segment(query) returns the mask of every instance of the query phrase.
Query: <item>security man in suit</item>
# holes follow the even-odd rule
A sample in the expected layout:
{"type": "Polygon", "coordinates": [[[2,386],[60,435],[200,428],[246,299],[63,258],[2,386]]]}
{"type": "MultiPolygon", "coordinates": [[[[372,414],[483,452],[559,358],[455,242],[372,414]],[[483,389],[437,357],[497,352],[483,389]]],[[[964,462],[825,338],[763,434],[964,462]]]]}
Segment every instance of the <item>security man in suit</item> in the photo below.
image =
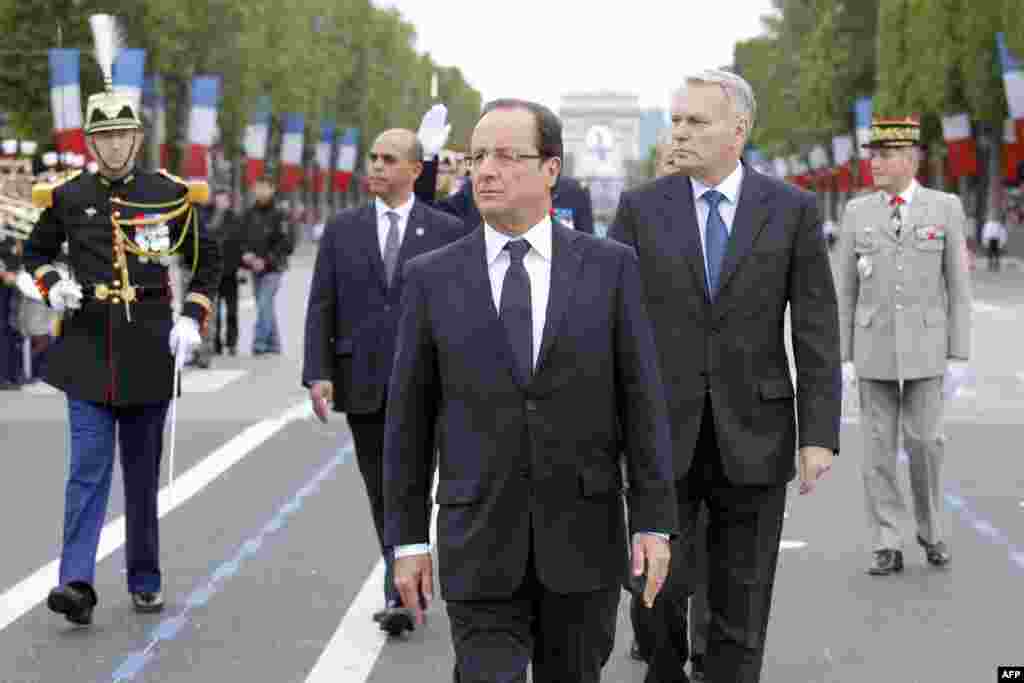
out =
{"type": "Polygon", "coordinates": [[[395,129],[380,134],[369,153],[369,189],[377,197],[370,205],[343,211],[327,225],[319,244],[306,316],[303,385],[309,388],[313,407],[320,419],[326,421],[330,402],[335,412],[345,412],[354,438],[356,456],[371,505],[373,519],[386,563],[384,609],[374,615],[381,628],[393,636],[415,627],[409,610],[402,604],[392,579],[393,551],[383,543],[382,461],[387,387],[390,379],[403,285],[402,266],[410,258],[441,247],[462,237],[466,232],[462,222],[415,199],[412,185],[421,171],[422,146],[412,131],[395,129]]]}
{"type": "Polygon", "coordinates": [[[163,607],[159,550],[157,498],[165,418],[172,394],[176,354],[183,363],[200,344],[200,329],[206,325],[221,269],[218,245],[201,227],[193,203],[205,203],[209,191],[205,183],[189,184],[164,172],[150,173],[135,169],[135,159],[142,146],[142,126],[131,97],[113,92],[108,76],[107,91],[89,97],[85,125],[86,142],[98,166],[98,173],[81,172],[56,185],[36,185],[32,200],[45,209],[25,246],[24,261],[47,305],[64,315],[61,338],[50,350],[44,380],[67,395],[70,430],[70,459],[65,498],[64,534],[58,585],[48,596],[47,606],[74,624],[89,625],[97,599],[94,583],[96,554],[110,490],[115,452],[115,436],[119,438],[125,497],[127,585],[136,612],[159,612],[163,607]],[[194,271],[179,317],[174,321],[167,263],[179,252],[194,271]],[[70,278],[54,267],[66,240],[70,278]]]}
{"type": "MultiPolygon", "coordinates": [[[[460,218],[465,222],[468,230],[474,229],[482,223],[482,217],[474,199],[471,177],[462,183],[458,191],[447,197],[435,200],[438,169],[438,159],[436,154],[430,154],[429,149],[423,163],[424,170],[414,188],[418,198],[437,208],[460,218]]],[[[589,190],[572,177],[560,175],[552,191],[552,217],[568,227],[589,234],[594,234],[593,208],[589,190]]],[[[451,126],[446,126],[442,112],[447,112],[443,105],[436,105],[424,117],[420,131],[421,139],[436,139],[444,130],[441,147],[451,126]]]]}
{"type": "Polygon", "coordinates": [[[863,480],[874,554],[867,572],[881,577],[904,569],[900,525],[908,511],[898,483],[900,433],[908,456],[917,539],[931,565],[942,568],[952,560],[947,543],[948,527],[942,523],[943,495],[941,480],[943,458],[943,380],[948,370],[961,374],[969,357],[971,302],[963,207],[957,196],[922,187],[915,179],[919,163],[920,125],[916,118],[874,120],[869,143],[872,173],[878,191],[851,201],[845,211],[841,229],[838,276],[844,382],[858,384],[865,449],[863,480]]]}

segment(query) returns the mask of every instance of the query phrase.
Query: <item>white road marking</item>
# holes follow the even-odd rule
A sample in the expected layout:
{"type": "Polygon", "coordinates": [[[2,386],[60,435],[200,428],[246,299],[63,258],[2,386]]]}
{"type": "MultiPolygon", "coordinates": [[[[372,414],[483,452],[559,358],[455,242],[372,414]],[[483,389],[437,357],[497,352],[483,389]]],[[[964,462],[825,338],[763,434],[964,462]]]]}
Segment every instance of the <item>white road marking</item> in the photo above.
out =
{"type": "Polygon", "coordinates": [[[787,540],[783,539],[780,543],[780,550],[800,549],[807,546],[807,542],[801,541],[787,540]]]}
{"type": "Polygon", "coordinates": [[[975,300],[972,304],[974,312],[990,314],[997,314],[1002,312],[1003,308],[1000,306],[992,304],[979,300],[975,300]]]}
{"type": "MultiPolygon", "coordinates": [[[[384,645],[389,637],[372,624],[372,614],[381,608],[382,587],[386,566],[382,558],[377,563],[343,617],[338,627],[306,679],[306,683],[364,683],[369,677],[384,645]]],[[[430,526],[431,542],[435,537],[436,519],[438,508],[434,503],[430,526]]],[[[433,603],[430,611],[437,609],[441,601],[439,592],[435,586],[433,603]]],[[[434,476],[434,498],[439,477],[434,476]]]]}
{"type": "MultiPolygon", "coordinates": [[[[250,426],[210,454],[176,479],[171,490],[165,485],[158,494],[158,517],[162,518],[169,512],[183,504],[291,422],[310,417],[312,413],[310,403],[304,400],[275,418],[271,418],[250,426]]],[[[58,582],[59,558],[56,558],[19,582],[0,595],[0,632],[45,599],[49,591],[58,582]]],[[[96,561],[100,562],[123,545],[125,538],[125,522],[122,516],[107,523],[102,530],[96,561]]]]}
{"type": "Polygon", "coordinates": [[[183,373],[181,380],[183,394],[196,393],[212,393],[220,390],[249,373],[245,370],[197,370],[183,373]]]}

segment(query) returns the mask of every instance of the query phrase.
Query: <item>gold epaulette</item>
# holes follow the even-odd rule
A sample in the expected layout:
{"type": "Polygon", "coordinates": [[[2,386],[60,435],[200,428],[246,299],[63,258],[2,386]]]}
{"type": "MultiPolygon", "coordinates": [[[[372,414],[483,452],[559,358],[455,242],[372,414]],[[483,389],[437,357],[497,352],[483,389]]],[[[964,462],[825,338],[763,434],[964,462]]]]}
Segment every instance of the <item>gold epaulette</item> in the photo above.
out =
{"type": "Polygon", "coordinates": [[[159,173],[174,182],[183,186],[187,189],[186,199],[191,203],[196,204],[205,204],[209,201],[210,193],[209,184],[205,181],[200,180],[192,181],[186,181],[179,177],[171,173],[165,169],[161,168],[159,173]]]}
{"type": "Polygon", "coordinates": [[[32,186],[32,202],[35,207],[42,209],[51,208],[53,205],[53,196],[56,189],[66,183],[80,175],[83,171],[80,169],[70,173],[64,177],[53,182],[39,183],[32,186]]]}

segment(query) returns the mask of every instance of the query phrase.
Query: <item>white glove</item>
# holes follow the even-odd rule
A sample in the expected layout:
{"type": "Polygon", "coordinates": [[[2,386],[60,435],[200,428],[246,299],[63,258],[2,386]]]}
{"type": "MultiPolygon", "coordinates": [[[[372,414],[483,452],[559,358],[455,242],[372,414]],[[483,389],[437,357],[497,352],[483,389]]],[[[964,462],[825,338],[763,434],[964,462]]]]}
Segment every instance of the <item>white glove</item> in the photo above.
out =
{"type": "Polygon", "coordinates": [[[436,157],[447,141],[451,131],[451,124],[446,124],[447,108],[444,104],[436,104],[424,115],[417,133],[417,137],[423,148],[423,160],[429,160],[436,157]]]}
{"type": "Polygon", "coordinates": [[[39,302],[43,301],[41,293],[31,276],[24,269],[18,272],[16,279],[16,288],[27,298],[39,302]]]}
{"type": "Polygon", "coordinates": [[[183,365],[202,342],[198,324],[194,319],[188,316],[182,315],[177,320],[171,331],[169,339],[170,352],[183,365]]]}
{"type": "Polygon", "coordinates": [[[75,282],[69,279],[62,279],[49,289],[48,297],[51,308],[57,312],[63,312],[66,310],[76,310],[80,308],[83,295],[81,287],[75,282]]]}
{"type": "Polygon", "coordinates": [[[948,360],[947,367],[943,380],[943,395],[947,400],[955,397],[958,392],[969,380],[969,367],[967,361],[959,360],[948,360]]]}
{"type": "Polygon", "coordinates": [[[842,362],[842,381],[844,386],[852,386],[856,384],[857,379],[855,367],[854,363],[851,361],[842,362]]]}

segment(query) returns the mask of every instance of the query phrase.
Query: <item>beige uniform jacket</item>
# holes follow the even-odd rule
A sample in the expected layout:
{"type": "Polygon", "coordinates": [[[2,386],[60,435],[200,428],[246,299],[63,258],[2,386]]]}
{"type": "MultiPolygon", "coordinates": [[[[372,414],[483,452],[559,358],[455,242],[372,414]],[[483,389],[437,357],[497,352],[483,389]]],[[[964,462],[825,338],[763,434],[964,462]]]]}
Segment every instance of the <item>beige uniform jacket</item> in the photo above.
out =
{"type": "Polygon", "coordinates": [[[965,238],[965,215],[958,196],[917,186],[898,239],[891,219],[892,210],[883,191],[850,201],[844,214],[840,238],[838,280],[842,361],[853,361],[859,378],[888,380],[914,379],[944,375],[948,359],[968,360],[971,331],[971,297],[965,238]]]}

